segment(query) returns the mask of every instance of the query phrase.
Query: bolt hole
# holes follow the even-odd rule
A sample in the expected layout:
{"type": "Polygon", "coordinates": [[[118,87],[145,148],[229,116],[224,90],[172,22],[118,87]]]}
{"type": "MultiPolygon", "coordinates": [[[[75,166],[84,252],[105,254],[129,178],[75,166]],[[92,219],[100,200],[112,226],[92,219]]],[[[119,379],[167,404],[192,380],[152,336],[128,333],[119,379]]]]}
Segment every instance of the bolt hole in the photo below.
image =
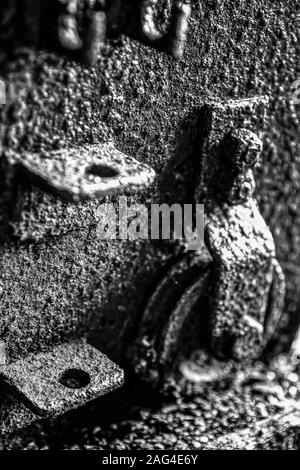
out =
{"type": "Polygon", "coordinates": [[[59,381],[64,387],[71,389],[80,389],[86,387],[90,382],[90,375],[86,372],[82,370],[78,369],[68,369],[60,376],[59,381]]]}
{"type": "Polygon", "coordinates": [[[96,176],[102,178],[111,178],[116,177],[119,175],[119,171],[109,166],[105,165],[96,164],[91,166],[86,170],[86,174],[89,175],[96,176]]]}

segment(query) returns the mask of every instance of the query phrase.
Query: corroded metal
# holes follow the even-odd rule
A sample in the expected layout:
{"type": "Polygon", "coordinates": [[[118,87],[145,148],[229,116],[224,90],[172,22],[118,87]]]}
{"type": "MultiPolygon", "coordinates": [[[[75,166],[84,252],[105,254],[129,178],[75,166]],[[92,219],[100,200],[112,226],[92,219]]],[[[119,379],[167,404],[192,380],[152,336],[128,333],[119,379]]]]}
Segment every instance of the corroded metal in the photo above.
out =
{"type": "MultiPolygon", "coordinates": [[[[266,104],[266,100],[255,99],[207,104],[200,132],[200,144],[195,149],[201,170],[184,183],[192,187],[197,178],[196,200],[207,205],[206,243],[210,253],[209,265],[193,272],[192,262],[182,261],[167,273],[150,298],[145,310],[140,309],[142,320],[140,335],[133,351],[135,371],[156,381],[172,363],[184,322],[203,295],[211,295],[211,329],[206,332],[212,352],[221,357],[240,359],[258,354],[273,333],[281,313],[284,294],[284,277],[275,253],[273,240],[267,225],[261,216],[253,193],[255,186],[253,169],[261,152],[260,127],[249,122],[266,104]],[[185,272],[172,287],[174,270],[185,272]]],[[[99,314],[101,326],[111,322],[111,313],[119,308],[129,314],[124,323],[134,323],[135,302],[128,290],[127,274],[138,270],[131,258],[137,259],[137,253],[124,247],[112,248],[108,254],[82,232],[77,239],[73,235],[65,236],[67,231],[78,233],[78,213],[58,241],[51,237],[38,244],[7,242],[1,254],[3,323],[0,336],[17,345],[22,342],[23,348],[11,347],[13,360],[27,353],[31,346],[39,350],[54,340],[66,340],[68,332],[78,332],[82,313],[94,310],[99,314]],[[56,283],[40,283],[45,271],[50,268],[56,283]],[[57,290],[63,299],[58,310],[51,307],[57,301],[51,292],[57,290]],[[82,269],[96,274],[82,276],[80,289],[74,284],[82,269]],[[31,301],[38,289],[48,291],[49,297],[41,296],[41,300],[31,301]],[[79,269],[72,259],[79,251],[79,269]],[[17,290],[13,303],[8,289],[17,290]],[[74,303],[69,310],[65,307],[74,296],[74,303]],[[94,289],[99,298],[91,302],[94,289]],[[58,336],[53,335],[58,324],[60,329],[58,336]],[[126,251],[130,263],[121,254],[126,251]],[[76,243],[81,244],[79,250],[74,250],[76,243]],[[106,292],[113,294],[108,301],[106,292]],[[24,336],[25,324],[29,332],[24,336]],[[104,261],[97,255],[101,251],[104,261]],[[72,288],[67,289],[65,279],[72,288]],[[39,313],[43,304],[43,316],[39,313]]],[[[78,9],[68,9],[67,2],[58,2],[62,8],[58,15],[54,7],[52,17],[42,14],[26,15],[35,34],[27,36],[30,44],[49,49],[93,65],[99,54],[99,47],[105,39],[122,33],[177,56],[181,55],[187,32],[188,15],[178,8],[173,10],[169,28],[156,23],[156,15],[148,1],[143,11],[140,2],[114,0],[106,4],[102,2],[69,2],[78,9]],[[142,23],[147,7],[151,10],[148,25],[142,23]],[[51,31],[41,32],[39,26],[49,22],[51,31]]],[[[236,73],[235,90],[230,78],[242,63],[238,59],[234,67],[226,65],[217,77],[220,53],[219,32],[224,26],[213,20],[207,37],[203,33],[198,10],[196,22],[202,30],[191,37],[189,60],[172,73],[162,94],[156,80],[153,93],[146,89],[150,78],[138,73],[142,70],[143,58],[139,61],[131,81],[122,80],[121,96],[131,96],[132,83],[141,80],[144,100],[152,103],[159,127],[148,127],[160,137],[146,150],[159,169],[164,167],[174,148],[170,128],[164,126],[167,116],[177,123],[203,98],[213,91],[220,96],[226,90],[233,96],[239,90],[244,97],[249,93],[249,84],[241,73],[236,73]],[[174,114],[159,111],[165,99],[177,108],[174,114]],[[204,57],[198,57],[203,45],[204,57]]],[[[32,107],[32,93],[23,101],[38,119],[33,131],[42,135],[33,152],[7,155],[13,163],[6,171],[7,160],[1,159],[1,202],[16,202],[16,181],[26,179],[71,201],[87,197],[88,190],[81,180],[69,181],[65,172],[62,186],[57,185],[58,170],[46,171],[36,150],[40,143],[48,143],[59,133],[53,122],[53,135],[38,123],[44,119],[41,109],[49,113],[48,100],[55,87],[45,91],[44,82],[58,84],[54,97],[58,102],[65,80],[65,75],[51,72],[40,77],[38,72],[44,65],[33,55],[34,60],[28,66],[29,77],[24,89],[42,92],[32,107]],[[32,63],[37,63],[39,68],[32,70],[32,63]]],[[[115,110],[132,125],[120,140],[138,153],[141,140],[148,142],[142,131],[147,127],[149,115],[137,118],[138,128],[136,143],[129,142],[135,131],[136,108],[129,104],[115,105],[115,110]]],[[[156,280],[157,259],[166,261],[163,254],[147,247],[145,267],[139,271],[141,296],[146,294],[156,280]]],[[[2,24],[2,47],[24,44],[24,29],[19,25],[17,36],[13,31],[16,12],[12,9],[2,24]]],[[[15,128],[10,121],[22,121],[23,116],[17,119],[13,116],[3,116],[3,121],[9,128],[5,132],[4,147],[10,147],[15,128]]],[[[63,217],[59,204],[51,199],[42,206],[51,206],[50,225],[59,225],[57,212],[63,217]]],[[[24,210],[24,219],[30,211],[40,212],[35,194],[24,210]]],[[[116,174],[99,177],[110,180],[104,191],[102,180],[92,196],[103,195],[116,174]]],[[[279,142],[278,136],[284,126],[275,125],[270,137],[274,148],[279,142]]],[[[288,186],[297,179],[293,176],[275,193],[289,195],[288,186]]],[[[2,401],[8,410],[16,409],[18,405],[5,394],[2,401]]],[[[113,323],[108,327],[119,342],[123,330],[113,323]]],[[[264,63],[253,75],[261,84],[266,72],[264,63]]],[[[80,163],[81,140],[77,137],[73,142],[80,147],[70,150],[80,163]]],[[[270,160],[267,169],[273,177],[282,168],[270,160]]],[[[15,139],[16,147],[31,148],[31,140],[15,139]]],[[[23,68],[21,60],[14,70],[13,81],[23,79],[16,70],[23,68]]],[[[120,62],[119,68],[130,67],[130,47],[127,59],[120,62]]],[[[281,254],[281,260],[288,249],[296,249],[291,239],[281,254]]],[[[245,58],[253,59],[251,48],[245,43],[245,58]]],[[[161,70],[153,60],[150,70],[157,74],[161,70]]],[[[107,156],[100,169],[105,173],[108,169],[106,163],[111,162],[107,156]]],[[[115,75],[108,73],[107,84],[114,84],[115,75]]],[[[260,56],[269,61],[271,55],[260,49],[260,56]]],[[[275,48],[271,59],[283,61],[275,48]]],[[[97,89],[101,81],[92,80],[88,85],[97,89]]],[[[184,172],[176,171],[177,181],[185,179],[184,172]]],[[[190,142],[184,141],[189,150],[183,152],[182,161],[190,152],[190,142]]],[[[26,0],[26,13],[36,1],[26,0]]],[[[78,77],[78,83],[86,82],[88,73],[78,77]]],[[[54,162],[59,153],[52,149],[49,153],[54,162]]],[[[291,163],[289,154],[283,152],[283,159],[291,163]]],[[[4,11],[9,2],[1,2],[0,10],[4,11]]],[[[182,125],[178,131],[179,141],[184,133],[182,125]]],[[[124,352],[128,335],[119,349],[124,352]]],[[[269,35],[268,12],[264,11],[269,35]]],[[[283,55],[291,67],[293,59],[283,55]]],[[[55,4],[54,0],[46,1],[38,4],[55,4]]],[[[94,122],[83,118],[90,127],[94,122]]],[[[6,224],[10,220],[0,214],[6,224]]],[[[76,101],[71,92],[69,101],[76,101]]],[[[277,108],[274,121],[280,116],[277,108]]],[[[251,25],[250,34],[257,32],[251,25]]],[[[10,5],[22,4],[11,0],[10,5]]],[[[212,18],[208,9],[206,17],[212,18]]],[[[7,114],[14,114],[12,107],[7,114]]],[[[76,123],[77,113],[71,124],[76,123]]]]}
{"type": "Polygon", "coordinates": [[[215,262],[214,271],[214,285],[211,306],[211,334],[212,348],[215,354],[240,360],[257,356],[274,331],[283,306],[284,296],[284,277],[276,257],[274,240],[269,228],[261,215],[254,195],[255,185],[253,169],[259,161],[263,143],[253,131],[244,127],[249,110],[253,113],[260,113],[267,104],[265,98],[255,99],[232,101],[208,105],[206,112],[208,126],[204,134],[202,156],[205,166],[203,170],[204,185],[206,190],[205,200],[206,216],[206,240],[208,248],[215,262]]]}

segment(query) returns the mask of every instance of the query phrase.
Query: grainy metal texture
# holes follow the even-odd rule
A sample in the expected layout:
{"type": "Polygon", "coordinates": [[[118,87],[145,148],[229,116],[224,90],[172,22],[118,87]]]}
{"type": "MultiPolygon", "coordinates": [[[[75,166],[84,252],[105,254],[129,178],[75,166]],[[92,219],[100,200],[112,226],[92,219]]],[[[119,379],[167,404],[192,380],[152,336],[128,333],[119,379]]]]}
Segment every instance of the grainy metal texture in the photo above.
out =
{"type": "Polygon", "coordinates": [[[47,352],[41,352],[35,355],[30,355],[25,358],[0,368],[0,380],[10,388],[15,395],[37,415],[47,417],[60,414],[83,405],[92,400],[111,392],[123,385],[124,378],[123,371],[99,351],[82,341],[60,345],[47,352]]]}
{"type": "Polygon", "coordinates": [[[226,363],[206,357],[199,350],[193,357],[187,358],[181,364],[182,375],[178,374],[175,381],[170,384],[165,394],[158,396],[134,385],[131,390],[124,392],[112,406],[98,402],[61,418],[43,423],[37,423],[23,431],[1,439],[0,449],[53,450],[65,449],[76,450],[104,450],[108,451],[121,450],[125,451],[136,450],[198,450],[222,448],[226,449],[243,448],[248,445],[255,449],[273,449],[298,450],[300,433],[299,420],[299,400],[300,394],[299,363],[292,364],[284,357],[277,358],[268,367],[261,363],[240,368],[237,372],[232,363],[226,363]]]}
{"type": "MultiPolygon", "coordinates": [[[[27,53],[25,70],[22,55],[5,70],[6,79],[18,83],[15,97],[9,101],[2,114],[2,143],[7,147],[18,150],[45,149],[99,139],[114,133],[119,148],[148,162],[159,171],[164,167],[164,174],[173,172],[184,179],[180,165],[171,163],[174,148],[186,148],[185,157],[194,156],[196,147],[193,106],[199,105],[210,95],[222,96],[228,94],[239,96],[267,91],[271,96],[271,114],[279,116],[275,124],[266,125],[269,136],[264,151],[265,164],[256,173],[265,175],[258,178],[259,189],[257,193],[264,214],[270,222],[277,241],[280,256],[286,272],[290,272],[288,306],[293,313],[295,276],[291,263],[297,251],[297,226],[286,213],[286,207],[291,207],[290,188],[297,185],[297,171],[291,173],[288,168],[294,168],[286,142],[296,123],[290,112],[284,110],[285,124],[280,121],[281,110],[288,108],[278,96],[278,85],[282,80],[269,75],[270,58],[274,59],[273,70],[283,57],[289,62],[289,77],[294,78],[297,53],[291,34],[282,41],[271,42],[272,30],[275,35],[288,26],[280,23],[272,5],[267,9],[258,2],[251,5],[242,2],[235,3],[233,16],[229,6],[221,3],[213,7],[195,8],[191,36],[185,61],[175,65],[134,43],[126,41],[119,50],[108,49],[113,55],[102,58],[96,74],[73,64],[65,64],[62,72],[60,60],[50,55],[27,53]],[[229,23],[237,34],[245,34],[245,41],[236,43],[241,54],[235,57],[227,42],[232,32],[224,30],[220,39],[213,26],[224,26],[229,23]],[[259,11],[263,18],[264,28],[259,22],[261,43],[259,48],[249,40],[258,32],[254,11],[259,11]],[[257,64],[256,72],[251,75],[259,81],[248,91],[249,75],[244,72],[253,62],[257,64]],[[278,149],[284,153],[285,159],[272,159],[270,155],[270,139],[276,143],[278,149]],[[271,189],[282,199],[286,202],[275,206],[268,196],[271,189]],[[294,176],[294,185],[286,182],[281,180],[283,173],[294,176]],[[250,18],[247,28],[239,26],[241,18],[250,18]],[[286,218],[277,216],[284,205],[286,218]],[[231,60],[222,62],[229,48],[231,60]],[[214,78],[222,69],[224,80],[214,78]],[[286,225],[286,229],[276,229],[278,223],[286,225]],[[32,106],[32,115],[27,115],[30,102],[32,106]],[[154,100],[150,107],[144,97],[154,100]],[[290,45],[288,58],[283,51],[290,45]],[[241,68],[241,73],[237,75],[236,68],[241,68]],[[280,171],[284,161],[285,172],[280,171]],[[101,72],[104,62],[105,74],[101,72]]],[[[32,279],[39,277],[43,256],[46,269],[54,273],[51,282],[41,275],[44,292],[59,279],[65,279],[74,269],[73,255],[87,259],[91,270],[96,270],[99,284],[92,309],[104,312],[118,310],[120,298],[109,295],[111,283],[115,292],[123,292],[133,311],[133,318],[138,318],[140,306],[133,306],[129,298],[133,291],[128,284],[128,272],[135,272],[138,261],[132,261],[132,252],[138,247],[125,248],[125,244],[104,254],[104,249],[93,242],[91,247],[83,240],[87,232],[67,237],[66,241],[54,241],[51,247],[46,240],[34,249],[30,248],[3,247],[4,265],[2,276],[3,295],[2,301],[8,308],[3,319],[3,330],[7,338],[12,338],[14,330],[21,342],[15,341],[10,347],[17,355],[21,348],[23,353],[35,347],[36,332],[41,328],[41,340],[50,339],[37,314],[33,297],[27,293],[27,282],[35,293],[41,289],[32,279]],[[26,348],[21,318],[12,315],[16,306],[10,297],[8,285],[15,286],[14,279],[18,280],[19,299],[30,318],[32,343],[26,348]],[[55,253],[58,247],[65,251],[61,258],[55,253]],[[25,269],[28,274],[24,280],[22,273],[25,269]]],[[[26,207],[36,213],[35,236],[39,239],[59,232],[55,224],[55,215],[47,221],[47,229],[38,214],[48,214],[49,199],[41,199],[40,205],[36,205],[37,198],[34,192],[26,207]]],[[[154,271],[164,257],[159,251],[147,245],[146,275],[139,271],[140,285],[145,292],[160,274],[154,271]]],[[[76,297],[81,299],[79,309],[73,308],[68,330],[74,332],[78,324],[85,323],[83,311],[91,308],[91,301],[87,294],[88,287],[82,297],[79,283],[74,279],[76,297]]],[[[42,298],[47,317],[54,319],[55,299],[50,294],[51,301],[42,298]]],[[[62,284],[59,305],[67,307],[70,295],[66,284],[62,284]]],[[[74,210],[74,226],[70,221],[69,230],[81,226],[74,210]]],[[[19,226],[19,234],[26,238],[27,224],[19,226]]],[[[58,203],[57,217],[63,219],[62,206],[58,203]]],[[[292,1],[286,8],[294,12],[296,6],[292,1]]],[[[161,197],[168,191],[162,186],[160,193],[161,197]]],[[[296,159],[296,143],[291,151],[296,159]]],[[[293,203],[298,199],[295,193],[293,203]]]]}
{"type": "MultiPolygon", "coordinates": [[[[192,160],[198,158],[199,109],[205,102],[267,94],[270,99],[269,121],[259,118],[266,135],[261,166],[255,169],[257,185],[256,195],[260,209],[274,236],[279,260],[287,279],[288,293],[285,308],[285,326],[295,319],[300,280],[298,266],[300,258],[299,229],[300,224],[299,199],[299,108],[294,105],[290,92],[298,72],[299,54],[299,30],[296,19],[300,3],[295,0],[244,0],[195,2],[184,57],[174,64],[169,58],[124,37],[119,39],[117,48],[110,41],[105,45],[95,69],[91,70],[44,51],[27,49],[17,51],[1,69],[1,77],[11,86],[6,107],[0,111],[0,147],[20,152],[39,152],[112,140],[121,151],[153,167],[158,174],[157,189],[141,194],[141,200],[187,200],[193,181],[186,170],[192,160]]],[[[15,360],[44,346],[66,341],[87,331],[94,343],[116,360],[123,357],[125,348],[135,335],[131,332],[140,319],[146,293],[151,293],[154,287],[178,258],[178,251],[172,246],[159,246],[143,242],[102,244],[95,237],[92,205],[86,203],[79,212],[27,186],[21,223],[18,227],[18,240],[13,243],[9,237],[1,246],[1,315],[0,333],[7,346],[9,360],[15,360]],[[39,242],[30,244],[19,241],[28,239],[30,227],[32,239],[39,242]]],[[[14,200],[16,189],[8,185],[10,189],[1,194],[1,218],[4,232],[11,207],[5,202],[14,200]]],[[[281,340],[286,345],[291,339],[290,330],[285,327],[286,337],[281,340]]],[[[6,173],[5,184],[12,179],[6,173]]]]}
{"type": "Polygon", "coordinates": [[[137,161],[133,158],[123,154],[111,143],[100,145],[87,145],[76,148],[69,148],[51,152],[46,152],[41,154],[25,152],[20,155],[10,152],[6,152],[6,157],[11,165],[15,165],[21,179],[25,179],[43,189],[59,196],[63,199],[72,202],[77,202],[123,191],[142,189],[152,183],[155,177],[155,172],[148,166],[137,161]]]}

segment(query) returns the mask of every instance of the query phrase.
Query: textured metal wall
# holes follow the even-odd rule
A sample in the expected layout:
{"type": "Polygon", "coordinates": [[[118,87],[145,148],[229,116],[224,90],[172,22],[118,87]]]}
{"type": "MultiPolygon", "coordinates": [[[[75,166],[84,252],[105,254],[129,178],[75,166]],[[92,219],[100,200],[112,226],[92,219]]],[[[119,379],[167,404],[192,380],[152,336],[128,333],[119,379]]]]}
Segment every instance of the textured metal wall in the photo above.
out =
{"type": "MultiPolygon", "coordinates": [[[[300,225],[299,106],[294,106],[291,93],[293,84],[300,74],[299,2],[295,0],[212,0],[204,2],[199,0],[194,3],[185,57],[179,61],[125,37],[116,43],[106,42],[96,68],[89,68],[41,50],[23,49],[1,64],[1,76],[8,85],[8,100],[0,115],[0,146],[20,152],[25,149],[37,151],[112,140],[119,149],[152,166],[160,176],[154,194],[140,193],[139,201],[150,200],[153,196],[160,200],[184,198],[186,185],[180,178],[183,162],[196,159],[200,109],[204,102],[214,99],[242,98],[268,94],[270,99],[269,120],[267,124],[262,166],[257,170],[257,195],[261,210],[275,237],[279,259],[287,276],[288,288],[286,307],[289,317],[296,315],[300,277],[300,225]]],[[[4,229],[8,219],[4,206],[0,270],[0,335],[8,345],[11,360],[43,346],[77,336],[87,329],[95,344],[118,360],[134,334],[132,327],[141,314],[146,298],[161,275],[174,261],[174,248],[144,242],[100,243],[95,236],[94,203],[68,207],[51,196],[22,188],[14,197],[21,218],[15,225],[16,239],[6,238],[4,229]]]]}

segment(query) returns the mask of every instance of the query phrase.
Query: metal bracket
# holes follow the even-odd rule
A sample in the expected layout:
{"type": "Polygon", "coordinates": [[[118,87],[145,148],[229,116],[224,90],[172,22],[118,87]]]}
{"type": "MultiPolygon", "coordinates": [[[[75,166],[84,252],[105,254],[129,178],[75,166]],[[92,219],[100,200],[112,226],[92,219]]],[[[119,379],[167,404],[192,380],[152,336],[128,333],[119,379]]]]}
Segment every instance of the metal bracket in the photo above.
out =
{"type": "Polygon", "coordinates": [[[123,371],[106,356],[88,344],[84,341],[79,341],[56,346],[50,351],[31,354],[24,358],[5,366],[0,367],[0,378],[12,393],[31,410],[39,416],[48,417],[62,414],[69,410],[82,406],[87,402],[109,393],[123,385],[124,377],[123,371]]]}
{"type": "Polygon", "coordinates": [[[77,202],[111,194],[126,190],[132,191],[146,187],[152,183],[155,177],[155,171],[147,165],[139,162],[133,158],[126,155],[116,149],[112,143],[104,144],[84,145],[80,147],[63,149],[46,153],[39,153],[23,152],[19,154],[9,150],[5,153],[6,159],[20,177],[35,185],[68,201],[77,202]]]}

